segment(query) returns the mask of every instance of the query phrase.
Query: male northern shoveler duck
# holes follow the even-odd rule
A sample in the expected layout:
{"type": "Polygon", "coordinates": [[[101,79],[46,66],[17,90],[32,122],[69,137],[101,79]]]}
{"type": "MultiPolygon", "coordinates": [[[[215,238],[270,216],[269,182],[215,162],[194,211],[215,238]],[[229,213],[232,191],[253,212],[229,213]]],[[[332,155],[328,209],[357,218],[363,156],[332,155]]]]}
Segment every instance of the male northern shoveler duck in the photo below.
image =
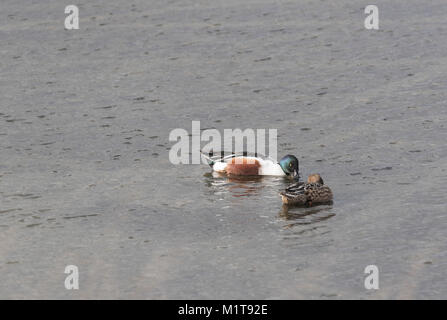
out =
{"type": "Polygon", "coordinates": [[[255,156],[237,155],[233,154],[225,157],[223,156],[212,157],[202,153],[205,158],[212,169],[217,172],[229,175],[242,176],[262,176],[266,175],[273,176],[290,176],[296,179],[299,178],[299,161],[294,155],[285,155],[278,163],[270,159],[265,159],[261,158],[256,155],[255,156]]]}
{"type": "Polygon", "coordinates": [[[291,185],[284,190],[280,194],[282,198],[282,203],[290,205],[306,205],[311,206],[314,204],[318,204],[331,203],[333,199],[333,195],[331,190],[328,186],[324,185],[324,181],[319,174],[313,174],[308,177],[307,183],[302,182],[298,182],[291,185]]]}

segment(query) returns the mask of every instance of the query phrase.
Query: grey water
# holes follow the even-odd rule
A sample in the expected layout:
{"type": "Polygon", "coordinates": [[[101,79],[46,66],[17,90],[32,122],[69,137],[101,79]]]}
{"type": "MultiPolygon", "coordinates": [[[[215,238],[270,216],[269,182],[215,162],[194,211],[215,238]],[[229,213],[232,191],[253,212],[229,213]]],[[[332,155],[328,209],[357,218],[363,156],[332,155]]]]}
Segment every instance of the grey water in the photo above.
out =
{"type": "Polygon", "coordinates": [[[182,0],[78,1],[80,30],[64,30],[64,4],[59,1],[1,0],[0,13],[0,298],[5,299],[111,299],[303,299],[447,299],[447,212],[446,197],[447,171],[447,87],[447,3],[443,1],[374,1],[379,8],[380,30],[367,30],[364,26],[364,4],[358,1],[182,0]],[[202,129],[271,128],[278,129],[278,157],[291,153],[299,157],[302,176],[318,171],[334,192],[334,204],[308,208],[283,208],[277,192],[290,182],[282,178],[236,179],[212,176],[207,165],[173,165],[169,160],[169,133],[177,127],[190,131],[193,119],[201,122],[202,129]],[[366,265],[379,267],[379,290],[367,290],[364,285],[366,265]],[[79,267],[79,290],[65,290],[66,265],[79,267]]]}

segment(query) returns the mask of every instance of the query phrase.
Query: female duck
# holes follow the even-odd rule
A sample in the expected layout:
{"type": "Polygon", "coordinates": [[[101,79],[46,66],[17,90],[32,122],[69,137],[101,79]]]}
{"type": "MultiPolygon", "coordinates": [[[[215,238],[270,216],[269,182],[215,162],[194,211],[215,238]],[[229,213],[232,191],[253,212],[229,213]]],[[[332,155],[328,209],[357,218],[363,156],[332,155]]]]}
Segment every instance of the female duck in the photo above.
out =
{"type": "Polygon", "coordinates": [[[217,172],[224,173],[228,175],[243,176],[263,176],[267,175],[274,176],[290,176],[296,179],[299,178],[299,161],[294,155],[287,155],[278,162],[268,159],[264,159],[256,156],[252,157],[243,155],[239,156],[233,154],[225,157],[211,157],[202,153],[202,154],[212,169],[217,172]]]}
{"type": "Polygon", "coordinates": [[[328,186],[324,185],[323,180],[319,174],[313,174],[308,177],[307,183],[299,182],[293,184],[286,188],[284,191],[280,192],[281,197],[284,204],[293,205],[304,205],[311,206],[315,204],[320,204],[331,203],[333,199],[333,195],[331,190],[328,186]]]}

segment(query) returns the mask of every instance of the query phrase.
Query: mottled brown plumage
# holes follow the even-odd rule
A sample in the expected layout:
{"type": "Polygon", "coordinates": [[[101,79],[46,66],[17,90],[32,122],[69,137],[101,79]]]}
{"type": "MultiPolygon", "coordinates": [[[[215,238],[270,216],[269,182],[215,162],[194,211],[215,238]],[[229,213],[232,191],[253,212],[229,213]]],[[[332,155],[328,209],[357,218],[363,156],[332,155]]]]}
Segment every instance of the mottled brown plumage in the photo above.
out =
{"type": "Polygon", "coordinates": [[[324,185],[323,179],[321,178],[319,174],[313,174],[308,177],[307,183],[302,182],[298,182],[291,185],[284,190],[285,191],[280,192],[281,197],[284,204],[293,205],[304,205],[311,206],[316,204],[331,203],[333,199],[333,195],[331,190],[328,186],[324,185]]]}

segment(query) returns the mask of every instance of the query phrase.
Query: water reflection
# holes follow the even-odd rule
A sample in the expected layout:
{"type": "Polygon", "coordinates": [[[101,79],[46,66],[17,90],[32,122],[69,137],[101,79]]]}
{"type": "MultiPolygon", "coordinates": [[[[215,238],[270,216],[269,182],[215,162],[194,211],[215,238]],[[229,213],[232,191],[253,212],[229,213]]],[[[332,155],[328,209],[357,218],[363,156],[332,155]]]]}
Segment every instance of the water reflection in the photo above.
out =
{"type": "Polygon", "coordinates": [[[227,193],[236,198],[245,197],[258,196],[264,188],[271,188],[274,193],[289,182],[282,177],[256,176],[229,176],[215,172],[214,172],[204,174],[206,187],[208,187],[208,191],[213,195],[221,195],[227,193]]]}
{"type": "Polygon", "coordinates": [[[290,228],[296,225],[304,225],[311,224],[327,220],[336,215],[332,211],[332,206],[328,205],[315,207],[304,207],[290,206],[283,204],[278,216],[287,221],[294,221],[291,223],[284,226],[290,228]]]}
{"type": "Polygon", "coordinates": [[[292,246],[292,247],[310,244],[314,246],[327,246],[333,241],[329,236],[331,229],[329,225],[324,222],[335,216],[335,213],[333,213],[331,205],[303,208],[305,207],[294,207],[283,205],[278,215],[280,218],[286,222],[282,227],[284,233],[283,240],[287,246],[292,246]]]}

